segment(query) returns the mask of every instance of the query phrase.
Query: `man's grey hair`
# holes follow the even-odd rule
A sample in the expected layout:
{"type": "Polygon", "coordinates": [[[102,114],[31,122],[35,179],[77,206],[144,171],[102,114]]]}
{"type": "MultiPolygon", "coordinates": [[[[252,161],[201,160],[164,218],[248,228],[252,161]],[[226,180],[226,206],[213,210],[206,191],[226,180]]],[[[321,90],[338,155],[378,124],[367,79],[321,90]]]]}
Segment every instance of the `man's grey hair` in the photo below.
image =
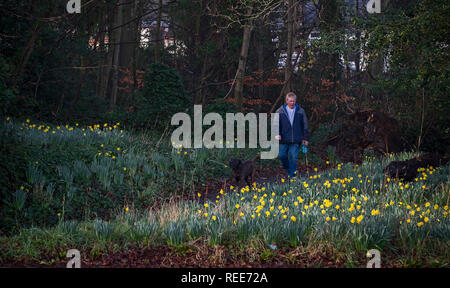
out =
{"type": "Polygon", "coordinates": [[[290,92],[286,94],[286,99],[285,97],[286,101],[288,98],[293,98],[291,97],[296,98],[297,98],[296,94],[292,92],[290,92]]]}

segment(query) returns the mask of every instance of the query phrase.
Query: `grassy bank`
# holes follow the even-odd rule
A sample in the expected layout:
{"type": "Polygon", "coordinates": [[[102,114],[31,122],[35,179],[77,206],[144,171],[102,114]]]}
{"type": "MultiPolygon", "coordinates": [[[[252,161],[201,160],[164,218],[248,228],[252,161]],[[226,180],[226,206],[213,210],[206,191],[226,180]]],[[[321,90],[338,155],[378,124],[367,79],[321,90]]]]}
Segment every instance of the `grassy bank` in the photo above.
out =
{"type": "Polygon", "coordinates": [[[0,212],[0,230],[2,234],[14,232],[23,227],[56,225],[61,219],[68,220],[90,220],[96,218],[109,219],[114,216],[118,209],[127,206],[142,210],[172,198],[189,197],[204,189],[208,179],[232,176],[227,164],[230,157],[239,153],[245,153],[252,156],[257,154],[255,149],[214,149],[174,149],[170,144],[170,138],[150,133],[130,133],[118,123],[105,123],[82,127],[77,124],[59,126],[32,122],[28,119],[20,122],[7,118],[0,124],[0,146],[2,150],[0,162],[2,208],[0,212]]]}
{"type": "Polygon", "coordinates": [[[149,248],[167,245],[180,251],[189,250],[190,246],[205,245],[211,247],[226,247],[231,245],[242,252],[251,249],[258,259],[271,259],[278,251],[292,251],[299,248],[308,253],[320,252],[332,255],[337,259],[348,259],[361,257],[369,249],[376,248],[388,255],[411,262],[430,261],[436,265],[448,266],[450,226],[448,220],[448,168],[425,170],[421,180],[408,184],[390,181],[385,184],[382,174],[378,172],[383,164],[370,161],[355,169],[348,165],[308,179],[240,190],[230,189],[219,195],[218,202],[174,201],[141,213],[132,207],[124,207],[118,211],[115,218],[109,221],[98,219],[91,221],[60,221],[55,227],[46,229],[36,228],[22,229],[18,235],[2,238],[2,261],[11,261],[24,258],[38,260],[43,256],[62,260],[67,250],[75,247],[93,259],[100,256],[135,248],[149,248]]]}
{"type": "MultiPolygon", "coordinates": [[[[295,264],[321,253],[330,259],[331,266],[358,266],[369,249],[376,248],[396,266],[449,266],[450,225],[448,215],[450,184],[450,166],[421,168],[416,179],[408,183],[386,177],[382,171],[390,161],[408,159],[414,156],[410,152],[381,158],[367,157],[362,165],[327,163],[329,170],[313,171],[313,175],[269,184],[255,184],[251,187],[239,188],[228,185],[224,190],[217,191],[217,198],[204,202],[197,199],[187,200],[177,197],[183,193],[198,194],[189,189],[210,177],[230,173],[226,166],[227,159],[238,149],[197,150],[175,149],[154,144],[160,141],[144,135],[135,136],[122,131],[119,123],[90,128],[36,126],[27,123],[17,124],[9,122],[1,128],[11,134],[10,140],[21,144],[20,156],[30,160],[26,163],[23,182],[4,198],[2,224],[11,222],[13,232],[0,238],[0,262],[32,261],[50,264],[65,259],[67,250],[77,248],[89,259],[97,259],[126,251],[155,249],[167,246],[173,255],[190,255],[196,251],[215,251],[210,257],[217,257],[216,253],[228,253],[232,259],[255,263],[271,261],[282,256],[284,263],[295,264]],[[46,206],[47,213],[41,213],[46,206]]],[[[20,163],[12,163],[14,169],[21,169],[20,163]]]]}

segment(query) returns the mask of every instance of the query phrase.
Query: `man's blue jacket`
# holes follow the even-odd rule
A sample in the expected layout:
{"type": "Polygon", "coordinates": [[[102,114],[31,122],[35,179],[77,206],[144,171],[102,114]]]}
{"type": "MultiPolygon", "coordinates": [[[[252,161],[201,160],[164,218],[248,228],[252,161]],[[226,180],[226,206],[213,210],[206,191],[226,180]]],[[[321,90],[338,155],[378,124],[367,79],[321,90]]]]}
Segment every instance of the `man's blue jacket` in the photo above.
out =
{"type": "Polygon", "coordinates": [[[287,144],[300,143],[304,140],[309,141],[309,137],[307,121],[306,115],[304,110],[297,104],[295,106],[295,112],[294,116],[293,125],[291,125],[286,108],[287,104],[286,103],[275,112],[279,114],[279,135],[282,137],[279,143],[283,144],[287,144]]]}

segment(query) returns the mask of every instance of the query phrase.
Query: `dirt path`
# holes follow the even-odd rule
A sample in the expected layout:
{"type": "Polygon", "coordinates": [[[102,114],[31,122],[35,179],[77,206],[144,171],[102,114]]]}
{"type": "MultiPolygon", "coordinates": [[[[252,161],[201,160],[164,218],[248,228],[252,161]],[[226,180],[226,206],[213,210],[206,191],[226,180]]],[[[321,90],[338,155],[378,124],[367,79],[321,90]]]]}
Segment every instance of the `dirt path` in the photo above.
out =
{"type": "MultiPolygon", "coordinates": [[[[217,267],[226,268],[266,268],[289,267],[343,267],[345,263],[341,260],[336,261],[333,256],[322,253],[306,256],[299,256],[296,249],[282,249],[274,251],[270,258],[263,260],[260,254],[253,251],[251,257],[243,251],[236,251],[236,249],[223,246],[212,247],[208,245],[193,245],[182,249],[165,245],[164,246],[148,247],[141,249],[132,249],[122,252],[114,253],[91,259],[83,259],[81,262],[81,267],[86,268],[100,268],[104,267],[113,268],[209,268],[217,267]],[[292,254],[298,257],[298,261],[295,263],[290,262],[288,255],[292,254]]],[[[67,259],[53,261],[50,259],[43,259],[40,261],[30,261],[25,259],[12,263],[0,263],[0,267],[21,267],[25,268],[38,267],[44,267],[65,268],[67,264],[67,259]]],[[[82,256],[88,253],[81,251],[82,256]]]]}
{"type": "MultiPolygon", "coordinates": [[[[352,263],[346,263],[347,259],[341,256],[333,255],[325,251],[306,252],[298,248],[281,247],[272,251],[264,256],[264,251],[260,251],[236,249],[232,246],[216,246],[212,247],[206,244],[194,243],[183,248],[165,245],[148,247],[127,249],[127,251],[113,253],[92,259],[88,256],[81,260],[81,268],[88,268],[208,268],[319,268],[332,267],[336,268],[353,267],[365,268],[367,259],[364,253],[360,253],[359,257],[353,259],[352,263]]],[[[53,260],[44,258],[39,261],[23,259],[19,261],[0,263],[0,267],[19,268],[45,267],[62,268],[66,267],[68,259],[53,260]]],[[[382,268],[397,268],[404,267],[406,263],[399,261],[399,256],[388,252],[384,255],[382,268]]],[[[425,262],[422,267],[431,267],[430,263],[425,262]]],[[[88,251],[81,251],[81,255],[89,255],[88,251]]]]}
{"type": "MultiPolygon", "coordinates": [[[[286,171],[282,168],[281,165],[277,168],[274,167],[270,168],[261,167],[258,165],[256,170],[254,182],[256,182],[258,187],[264,186],[266,184],[281,183],[281,179],[287,179],[287,175],[286,171]]],[[[220,189],[225,189],[225,187],[229,187],[231,185],[235,186],[239,186],[234,179],[230,178],[222,178],[220,179],[210,179],[207,184],[199,193],[202,195],[201,200],[204,201],[207,199],[211,201],[215,201],[220,189]]],[[[314,173],[314,167],[311,165],[307,166],[303,164],[298,163],[299,178],[304,178],[314,174],[328,169],[324,167],[317,167],[318,171],[314,173]]],[[[240,182],[241,186],[245,186],[246,184],[240,182]]]]}

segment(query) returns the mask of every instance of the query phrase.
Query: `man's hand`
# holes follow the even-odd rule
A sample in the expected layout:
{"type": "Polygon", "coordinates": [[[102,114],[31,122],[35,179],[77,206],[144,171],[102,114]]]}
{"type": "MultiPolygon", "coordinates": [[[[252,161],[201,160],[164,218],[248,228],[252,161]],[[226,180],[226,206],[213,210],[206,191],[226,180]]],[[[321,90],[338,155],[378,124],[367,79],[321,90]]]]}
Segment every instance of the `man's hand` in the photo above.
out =
{"type": "Polygon", "coordinates": [[[277,140],[281,140],[281,136],[280,135],[276,135],[275,138],[277,140]]]}
{"type": "Polygon", "coordinates": [[[303,139],[302,143],[304,146],[308,146],[308,141],[304,140],[303,139]]]}

